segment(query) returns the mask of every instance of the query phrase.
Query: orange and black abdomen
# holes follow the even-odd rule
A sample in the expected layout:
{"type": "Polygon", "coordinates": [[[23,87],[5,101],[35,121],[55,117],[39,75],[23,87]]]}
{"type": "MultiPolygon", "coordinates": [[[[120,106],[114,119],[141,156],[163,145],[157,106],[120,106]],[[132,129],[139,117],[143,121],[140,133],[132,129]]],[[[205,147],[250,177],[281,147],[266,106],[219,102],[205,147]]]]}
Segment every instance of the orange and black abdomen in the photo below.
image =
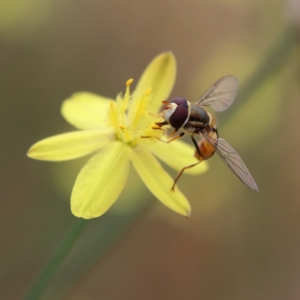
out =
{"type": "MultiPolygon", "coordinates": [[[[204,138],[202,137],[198,144],[198,147],[200,154],[196,151],[195,152],[195,157],[200,161],[205,160],[211,157],[215,152],[215,147],[209,142],[204,138]]],[[[204,134],[214,141],[217,141],[218,137],[218,133],[217,132],[215,119],[212,115],[208,113],[210,120],[209,124],[205,129],[204,134]]]]}
{"type": "Polygon", "coordinates": [[[200,157],[197,151],[195,151],[195,157],[200,161],[205,160],[209,158],[215,153],[215,149],[210,143],[203,139],[198,143],[198,147],[201,155],[200,157]]]}

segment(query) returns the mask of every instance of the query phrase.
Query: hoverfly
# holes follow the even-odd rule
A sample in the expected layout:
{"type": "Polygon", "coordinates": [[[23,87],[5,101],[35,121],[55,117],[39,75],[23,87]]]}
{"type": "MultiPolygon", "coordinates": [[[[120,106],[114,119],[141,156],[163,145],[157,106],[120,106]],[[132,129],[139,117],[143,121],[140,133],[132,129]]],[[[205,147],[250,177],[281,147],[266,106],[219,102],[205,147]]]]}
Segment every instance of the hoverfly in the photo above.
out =
{"type": "Polygon", "coordinates": [[[191,103],[184,98],[174,98],[171,102],[163,101],[163,114],[164,122],[157,122],[156,125],[160,128],[166,125],[170,125],[174,130],[169,137],[173,137],[166,142],[168,143],[182,137],[186,133],[190,135],[196,149],[194,157],[199,161],[195,163],[185,167],[181,170],[175,179],[171,190],[173,190],[179,178],[186,169],[191,168],[201,163],[201,161],[208,159],[216,152],[224,162],[242,182],[254,191],[258,191],[258,188],[253,178],[241,158],[229,144],[228,142],[218,136],[215,117],[203,108],[205,106],[210,106],[217,112],[222,112],[228,109],[232,104],[235,98],[238,86],[238,81],[236,77],[232,76],[225,76],[220,79],[195,103],[191,103]],[[202,137],[199,142],[195,141],[194,135],[202,137]]]}

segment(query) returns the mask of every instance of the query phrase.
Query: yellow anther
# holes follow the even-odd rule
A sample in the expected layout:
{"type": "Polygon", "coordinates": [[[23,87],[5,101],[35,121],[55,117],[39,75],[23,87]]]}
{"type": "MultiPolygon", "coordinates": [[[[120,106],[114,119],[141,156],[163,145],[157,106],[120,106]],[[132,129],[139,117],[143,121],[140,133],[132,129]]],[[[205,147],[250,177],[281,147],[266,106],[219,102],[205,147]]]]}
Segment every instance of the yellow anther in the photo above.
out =
{"type": "Polygon", "coordinates": [[[132,78],[128,80],[127,79],[126,86],[128,87],[132,84],[133,80],[132,78]]]}
{"type": "Polygon", "coordinates": [[[123,130],[125,129],[125,126],[121,125],[119,125],[119,128],[123,130]]]}
{"type": "Polygon", "coordinates": [[[110,101],[110,106],[113,110],[115,107],[115,106],[114,102],[110,101]]]}

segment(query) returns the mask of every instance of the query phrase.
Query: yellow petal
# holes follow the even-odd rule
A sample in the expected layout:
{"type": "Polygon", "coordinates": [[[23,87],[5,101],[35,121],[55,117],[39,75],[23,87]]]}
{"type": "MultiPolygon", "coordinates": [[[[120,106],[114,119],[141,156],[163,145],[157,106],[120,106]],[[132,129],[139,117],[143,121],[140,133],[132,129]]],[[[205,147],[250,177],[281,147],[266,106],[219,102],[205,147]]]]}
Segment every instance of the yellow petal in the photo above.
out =
{"type": "Polygon", "coordinates": [[[133,150],[132,156],[132,162],[135,168],[147,187],[154,195],[158,199],[165,205],[176,212],[180,214],[185,216],[189,216],[191,209],[189,203],[185,197],[180,191],[177,186],[173,192],[171,188],[173,184],[173,179],[167,174],[153,155],[146,149],[142,147],[138,147],[133,150]]]}
{"type": "Polygon", "coordinates": [[[107,115],[107,111],[109,107],[109,102],[115,100],[100,96],[99,95],[87,92],[79,92],[74,94],[69,98],[64,101],[61,108],[61,112],[64,118],[71,124],[77,128],[82,129],[94,129],[103,128],[107,127],[108,119],[107,115]]]}
{"type": "Polygon", "coordinates": [[[162,100],[164,100],[168,98],[172,89],[173,88],[176,76],[176,60],[174,56],[171,52],[167,52],[159,55],[152,60],[143,73],[136,87],[130,107],[130,113],[129,117],[131,121],[136,113],[134,109],[139,107],[139,102],[142,98],[142,97],[148,89],[148,88],[152,88],[152,96],[150,105],[148,106],[149,112],[157,113],[160,108],[162,104],[162,100]]]}
{"type": "MultiPolygon", "coordinates": [[[[188,166],[197,162],[197,160],[194,156],[195,151],[195,147],[181,141],[174,141],[168,144],[160,141],[153,143],[153,141],[146,139],[144,139],[142,144],[160,159],[175,170],[180,171],[183,169],[181,168],[188,166]]],[[[184,170],[184,174],[188,174],[197,175],[206,172],[208,168],[208,164],[204,161],[198,165],[192,168],[184,170]]]]}
{"type": "Polygon", "coordinates": [[[71,201],[71,208],[72,212],[75,216],[88,219],[97,217],[105,213],[116,200],[123,189],[128,178],[130,167],[130,162],[129,158],[130,154],[130,148],[124,144],[119,142],[114,142],[114,143],[103,149],[100,152],[93,156],[80,172],[78,176],[72,192],[71,201]]]}
{"type": "Polygon", "coordinates": [[[95,151],[100,149],[113,141],[114,137],[111,129],[105,129],[101,130],[92,130],[71,132],[58,135],[44,139],[36,143],[29,149],[28,154],[29,157],[40,160],[53,161],[59,161],[68,160],[84,156],[89,154],[95,151]]]}

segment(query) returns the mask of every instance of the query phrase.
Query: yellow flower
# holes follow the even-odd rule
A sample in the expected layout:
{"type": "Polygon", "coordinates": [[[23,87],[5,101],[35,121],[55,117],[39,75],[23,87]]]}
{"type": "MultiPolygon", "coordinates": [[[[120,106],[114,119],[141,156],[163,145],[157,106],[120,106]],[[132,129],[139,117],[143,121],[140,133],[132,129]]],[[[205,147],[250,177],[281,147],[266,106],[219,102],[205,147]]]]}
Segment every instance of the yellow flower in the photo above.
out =
{"type": "MultiPolygon", "coordinates": [[[[163,133],[162,130],[155,130],[155,122],[159,120],[157,115],[162,101],[168,97],[174,84],[176,73],[176,60],[172,53],[162,53],[153,60],[146,69],[138,83],[134,93],[130,95],[130,86],[133,80],[128,80],[126,84],[126,91],[124,95],[119,94],[115,100],[87,92],[76,93],[63,102],[61,112],[65,119],[81,131],[66,133],[44,139],[36,143],[29,149],[28,156],[35,159],[51,161],[62,161],[80,157],[90,154],[94,154],[80,172],[76,180],[71,197],[71,211],[75,216],[87,219],[97,217],[105,213],[116,200],[122,191],[128,178],[131,162],[145,184],[155,197],[168,207],[178,213],[186,216],[190,215],[190,204],[177,187],[175,191],[171,191],[173,180],[162,168],[156,157],[175,169],[179,170],[195,161],[193,157],[194,149],[181,141],[175,141],[169,144],[159,141],[163,133]]],[[[199,174],[206,170],[207,166],[204,161],[200,166],[186,170],[186,173],[199,174]]]]}

